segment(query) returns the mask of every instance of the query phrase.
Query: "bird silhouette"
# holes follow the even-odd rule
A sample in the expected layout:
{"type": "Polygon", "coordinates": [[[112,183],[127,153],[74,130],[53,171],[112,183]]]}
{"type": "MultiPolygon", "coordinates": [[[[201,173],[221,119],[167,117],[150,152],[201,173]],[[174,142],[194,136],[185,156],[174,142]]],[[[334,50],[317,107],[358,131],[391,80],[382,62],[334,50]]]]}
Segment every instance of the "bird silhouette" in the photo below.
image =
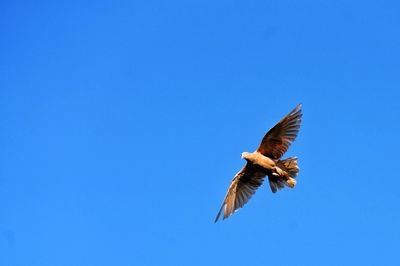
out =
{"type": "Polygon", "coordinates": [[[290,145],[296,138],[301,124],[302,114],[300,103],[298,106],[282,119],[273,127],[269,130],[263,138],[260,145],[255,152],[251,153],[247,152],[242,152],[242,158],[246,160],[245,166],[236,174],[231,182],[230,186],[215,220],[217,222],[223,210],[223,219],[227,218],[233,213],[245,205],[258,188],[263,182],[267,175],[269,183],[272,192],[275,193],[278,189],[282,189],[285,185],[292,188],[297,184],[295,178],[300,170],[297,163],[297,157],[292,157],[282,160],[280,159],[288,149],[290,145]]]}

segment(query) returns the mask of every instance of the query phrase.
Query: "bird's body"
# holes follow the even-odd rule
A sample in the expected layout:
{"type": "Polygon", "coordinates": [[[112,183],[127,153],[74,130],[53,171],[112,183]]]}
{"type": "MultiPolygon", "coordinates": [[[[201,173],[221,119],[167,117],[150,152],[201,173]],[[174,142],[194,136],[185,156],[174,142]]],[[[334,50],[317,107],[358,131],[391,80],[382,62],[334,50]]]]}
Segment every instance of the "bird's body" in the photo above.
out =
{"type": "Polygon", "coordinates": [[[256,151],[252,153],[250,153],[246,152],[242,153],[242,158],[249,162],[253,164],[258,165],[262,167],[266,170],[270,172],[274,172],[276,166],[276,162],[270,158],[261,154],[261,153],[258,152],[256,151]]]}
{"type": "Polygon", "coordinates": [[[300,127],[302,114],[299,104],[295,109],[286,116],[267,132],[257,150],[253,153],[245,152],[242,153],[242,158],[247,161],[246,165],[236,174],[232,181],[220,210],[216,218],[215,223],[224,209],[224,219],[228,217],[234,212],[243,206],[255,192],[258,187],[262,184],[267,175],[270,187],[273,193],[282,188],[286,185],[292,188],[296,185],[296,180],[294,179],[297,175],[299,170],[296,157],[291,157],[281,161],[282,156],[296,137],[300,127]]]}

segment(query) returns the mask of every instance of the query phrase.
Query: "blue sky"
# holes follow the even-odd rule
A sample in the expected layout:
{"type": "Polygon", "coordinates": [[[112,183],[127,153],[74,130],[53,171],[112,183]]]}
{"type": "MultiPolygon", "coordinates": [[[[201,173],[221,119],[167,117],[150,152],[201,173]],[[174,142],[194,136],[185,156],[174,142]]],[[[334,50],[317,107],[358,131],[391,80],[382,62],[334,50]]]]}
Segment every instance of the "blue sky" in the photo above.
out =
{"type": "Polygon", "coordinates": [[[400,5],[398,1],[287,1],[278,1],[3,1],[0,5],[0,206],[0,265],[86,265],[399,265],[400,230],[398,153],[400,65],[400,5]],[[297,187],[272,194],[265,183],[247,205],[228,219],[217,224],[213,222],[231,179],[244,163],[240,158],[241,152],[254,150],[267,130],[301,101],[304,115],[300,134],[286,156],[298,156],[301,169],[297,187]]]}

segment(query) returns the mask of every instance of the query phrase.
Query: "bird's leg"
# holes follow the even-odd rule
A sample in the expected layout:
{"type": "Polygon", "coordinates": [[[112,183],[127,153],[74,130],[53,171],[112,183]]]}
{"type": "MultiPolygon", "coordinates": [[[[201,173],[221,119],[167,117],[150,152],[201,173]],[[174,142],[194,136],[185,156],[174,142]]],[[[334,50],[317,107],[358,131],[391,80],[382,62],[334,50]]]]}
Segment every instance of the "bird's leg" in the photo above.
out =
{"type": "Polygon", "coordinates": [[[290,188],[294,188],[296,184],[296,180],[294,178],[290,177],[286,180],[286,183],[285,181],[286,185],[290,187],[290,188]]]}
{"type": "Polygon", "coordinates": [[[280,168],[276,166],[273,169],[273,175],[280,177],[284,177],[287,178],[288,176],[288,175],[285,171],[280,168]]]}
{"type": "Polygon", "coordinates": [[[275,166],[273,170],[274,170],[272,174],[272,175],[276,176],[281,179],[283,179],[283,180],[288,187],[293,188],[296,184],[296,180],[294,178],[290,177],[288,173],[280,168],[276,166],[275,166]]]}

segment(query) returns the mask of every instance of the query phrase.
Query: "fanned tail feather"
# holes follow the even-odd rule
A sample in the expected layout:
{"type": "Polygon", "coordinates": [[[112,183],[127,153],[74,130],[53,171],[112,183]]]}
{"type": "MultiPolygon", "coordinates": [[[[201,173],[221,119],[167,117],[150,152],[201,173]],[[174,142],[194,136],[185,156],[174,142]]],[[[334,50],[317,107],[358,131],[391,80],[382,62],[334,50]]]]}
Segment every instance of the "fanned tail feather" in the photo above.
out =
{"type": "Polygon", "coordinates": [[[279,167],[287,173],[291,178],[295,178],[298,174],[299,170],[297,159],[297,157],[291,157],[284,160],[281,160],[277,162],[278,167],[279,167]]]}
{"type": "Polygon", "coordinates": [[[285,175],[275,176],[269,176],[269,181],[270,187],[273,193],[274,193],[279,189],[283,189],[285,183],[289,187],[293,188],[296,184],[296,182],[295,177],[298,175],[299,169],[297,161],[297,157],[291,157],[284,160],[280,160],[277,162],[277,166],[282,170],[284,171],[285,175]]]}

